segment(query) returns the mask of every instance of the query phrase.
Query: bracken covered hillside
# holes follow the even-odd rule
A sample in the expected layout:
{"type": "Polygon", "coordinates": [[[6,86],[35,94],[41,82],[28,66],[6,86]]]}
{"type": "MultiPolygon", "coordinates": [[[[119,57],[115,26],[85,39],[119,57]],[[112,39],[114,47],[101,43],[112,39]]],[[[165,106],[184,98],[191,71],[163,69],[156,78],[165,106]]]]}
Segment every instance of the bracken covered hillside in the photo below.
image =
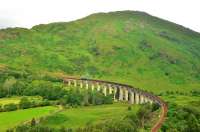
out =
{"type": "Polygon", "coordinates": [[[154,17],[142,12],[125,11],[120,12],[102,13],[94,14],[79,20],[71,22],[61,22],[35,26],[31,29],[13,28],[0,30],[0,84],[4,85],[6,78],[15,78],[16,81],[35,80],[43,79],[47,76],[72,75],[90,78],[96,78],[115,81],[132,84],[132,85],[158,93],[165,90],[185,91],[198,90],[200,86],[200,34],[170,22],[154,17]]]}

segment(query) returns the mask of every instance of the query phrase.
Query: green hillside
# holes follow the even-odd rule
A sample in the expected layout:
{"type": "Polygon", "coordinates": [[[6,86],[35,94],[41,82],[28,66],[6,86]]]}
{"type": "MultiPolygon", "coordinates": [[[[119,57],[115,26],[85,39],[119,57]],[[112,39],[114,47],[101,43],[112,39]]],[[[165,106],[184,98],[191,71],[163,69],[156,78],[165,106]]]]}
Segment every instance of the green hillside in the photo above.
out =
{"type": "Polygon", "coordinates": [[[94,14],[79,20],[71,22],[61,22],[35,26],[31,29],[17,28],[0,29],[0,87],[5,84],[7,78],[14,78],[14,84],[18,81],[24,82],[28,81],[53,78],[60,75],[73,75],[91,78],[96,78],[121,82],[131,84],[138,87],[158,93],[165,91],[176,91],[189,92],[192,90],[199,90],[200,84],[200,34],[183,27],[167,21],[154,17],[142,12],[128,11],[120,11],[122,12],[100,13],[94,14]]]}

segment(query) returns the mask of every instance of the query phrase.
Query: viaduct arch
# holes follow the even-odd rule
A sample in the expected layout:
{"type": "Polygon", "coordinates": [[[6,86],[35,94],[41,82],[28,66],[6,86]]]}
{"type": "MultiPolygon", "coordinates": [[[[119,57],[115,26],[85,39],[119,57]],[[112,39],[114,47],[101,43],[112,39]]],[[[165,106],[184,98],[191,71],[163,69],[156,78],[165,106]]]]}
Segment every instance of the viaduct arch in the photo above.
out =
{"type": "Polygon", "coordinates": [[[161,108],[160,118],[159,119],[155,125],[151,128],[151,132],[157,132],[160,128],[165,119],[167,113],[168,107],[167,109],[167,104],[160,98],[150,93],[134,87],[130,85],[113,82],[107,81],[90,79],[82,78],[69,77],[65,77],[63,80],[63,82],[69,86],[73,86],[93,90],[102,91],[105,96],[109,94],[113,94],[113,99],[117,101],[117,100],[122,101],[126,101],[132,104],[154,103],[158,104],[161,108]]]}

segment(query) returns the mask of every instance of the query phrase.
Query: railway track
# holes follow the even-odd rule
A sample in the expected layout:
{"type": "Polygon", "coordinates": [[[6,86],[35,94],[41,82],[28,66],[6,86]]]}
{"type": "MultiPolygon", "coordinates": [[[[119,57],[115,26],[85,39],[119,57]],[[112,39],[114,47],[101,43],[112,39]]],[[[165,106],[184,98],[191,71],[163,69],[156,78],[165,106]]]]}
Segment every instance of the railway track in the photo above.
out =
{"type": "MultiPolygon", "coordinates": [[[[113,85],[120,88],[125,87],[127,89],[136,91],[143,94],[144,95],[149,98],[155,103],[159,104],[159,105],[161,108],[161,112],[159,118],[159,119],[156,123],[151,129],[151,132],[158,132],[166,118],[168,109],[167,104],[159,97],[154,95],[154,94],[144,91],[141,89],[136,88],[130,85],[124,84],[113,82],[101,80],[97,80],[84,78],[68,77],[66,77],[63,79],[64,83],[70,81],[68,80],[75,81],[81,81],[82,84],[85,80],[86,83],[96,83],[105,85],[106,84],[113,85]]],[[[77,85],[76,83],[75,87],[77,85]]]]}

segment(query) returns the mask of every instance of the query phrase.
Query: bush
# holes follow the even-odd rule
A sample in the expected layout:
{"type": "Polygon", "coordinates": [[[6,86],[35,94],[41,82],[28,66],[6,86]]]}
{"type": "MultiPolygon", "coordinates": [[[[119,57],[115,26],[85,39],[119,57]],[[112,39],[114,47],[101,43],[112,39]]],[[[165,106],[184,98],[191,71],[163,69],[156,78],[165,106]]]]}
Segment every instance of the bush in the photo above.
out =
{"type": "Polygon", "coordinates": [[[104,104],[112,104],[113,102],[112,96],[110,95],[106,95],[108,96],[104,96],[104,102],[103,100],[104,104]]]}
{"type": "Polygon", "coordinates": [[[12,111],[17,110],[17,105],[13,103],[8,104],[4,105],[4,111],[12,111]]]}
{"type": "Polygon", "coordinates": [[[3,106],[4,105],[0,104],[0,112],[4,111],[3,110],[3,106]]]}
{"type": "Polygon", "coordinates": [[[131,111],[132,109],[132,107],[130,106],[128,106],[128,110],[131,111]]]}
{"type": "Polygon", "coordinates": [[[27,97],[22,97],[24,98],[21,98],[19,105],[20,109],[26,109],[32,107],[32,104],[27,97]]]}
{"type": "Polygon", "coordinates": [[[118,120],[108,120],[104,122],[96,124],[97,125],[87,125],[86,127],[80,128],[78,128],[74,131],[77,132],[138,132],[137,126],[134,123],[127,119],[120,119],[118,120]]]}
{"type": "Polygon", "coordinates": [[[160,106],[158,105],[160,104],[154,103],[152,105],[152,112],[157,110],[157,108],[158,110],[160,106]]]}
{"type": "Polygon", "coordinates": [[[28,124],[24,125],[20,125],[15,128],[15,132],[54,132],[55,130],[55,129],[47,127],[41,126],[37,125],[39,126],[35,125],[37,126],[26,125],[28,124]]]}
{"type": "Polygon", "coordinates": [[[45,99],[41,102],[41,106],[47,106],[52,104],[46,99],[45,99]]]}

